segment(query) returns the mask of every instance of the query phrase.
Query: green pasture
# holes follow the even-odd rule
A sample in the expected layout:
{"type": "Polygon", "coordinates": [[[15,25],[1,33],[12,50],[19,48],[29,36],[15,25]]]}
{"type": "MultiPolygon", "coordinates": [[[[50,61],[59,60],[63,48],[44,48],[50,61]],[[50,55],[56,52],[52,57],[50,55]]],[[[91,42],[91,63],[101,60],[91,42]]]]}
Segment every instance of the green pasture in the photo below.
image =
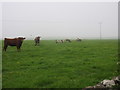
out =
{"type": "Polygon", "coordinates": [[[84,40],[81,42],[73,41],[70,43],[66,42],[64,43],[60,43],[56,44],[54,40],[42,40],[40,46],[34,46],[34,41],[30,40],[25,40],[23,43],[22,47],[20,52],[17,52],[16,47],[9,47],[7,48],[7,52],[3,52],[2,55],[2,84],[3,88],[83,88],[87,86],[91,86],[96,84],[105,79],[110,79],[115,76],[117,76],[120,74],[117,72],[118,66],[117,67],[118,55],[118,40],[84,40]]]}

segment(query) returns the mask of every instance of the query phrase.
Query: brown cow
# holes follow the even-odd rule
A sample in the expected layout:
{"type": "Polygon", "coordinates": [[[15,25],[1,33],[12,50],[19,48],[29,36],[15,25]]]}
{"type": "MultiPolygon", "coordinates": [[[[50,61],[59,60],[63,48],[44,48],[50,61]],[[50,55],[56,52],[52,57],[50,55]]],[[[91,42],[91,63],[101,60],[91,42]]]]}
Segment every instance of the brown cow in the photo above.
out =
{"type": "Polygon", "coordinates": [[[18,51],[19,51],[21,46],[22,46],[23,40],[26,38],[20,37],[16,38],[12,38],[14,39],[6,38],[4,40],[4,46],[3,50],[6,51],[7,47],[10,46],[16,46],[18,51]]]}
{"type": "Polygon", "coordinates": [[[35,42],[35,47],[37,44],[38,46],[40,42],[40,38],[41,38],[39,35],[37,38],[36,36],[34,40],[35,42]]]}

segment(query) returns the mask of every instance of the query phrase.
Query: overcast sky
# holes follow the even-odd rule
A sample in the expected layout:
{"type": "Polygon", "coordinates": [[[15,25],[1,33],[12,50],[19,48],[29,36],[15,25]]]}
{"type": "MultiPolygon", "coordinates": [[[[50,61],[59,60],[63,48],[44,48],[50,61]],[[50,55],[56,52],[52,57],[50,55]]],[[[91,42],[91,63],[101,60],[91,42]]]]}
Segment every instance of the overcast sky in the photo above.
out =
{"type": "Polygon", "coordinates": [[[54,38],[78,38],[76,37],[83,38],[99,38],[100,36],[100,26],[99,22],[102,22],[101,26],[102,34],[102,38],[117,38],[118,36],[118,3],[116,2],[17,2],[19,3],[11,2],[5,2],[7,3],[2,3],[2,37],[11,37],[24,36],[27,38],[32,38],[38,35],[40,35],[43,39],[54,38]]]}

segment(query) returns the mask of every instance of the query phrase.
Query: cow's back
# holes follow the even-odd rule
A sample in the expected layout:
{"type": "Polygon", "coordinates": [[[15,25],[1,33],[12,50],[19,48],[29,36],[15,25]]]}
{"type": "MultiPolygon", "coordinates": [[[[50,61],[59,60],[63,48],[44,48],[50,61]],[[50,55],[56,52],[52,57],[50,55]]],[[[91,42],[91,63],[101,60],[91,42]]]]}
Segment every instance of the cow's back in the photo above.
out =
{"type": "Polygon", "coordinates": [[[12,46],[16,46],[17,44],[17,39],[16,38],[14,39],[9,39],[5,38],[4,43],[6,45],[12,46]]]}

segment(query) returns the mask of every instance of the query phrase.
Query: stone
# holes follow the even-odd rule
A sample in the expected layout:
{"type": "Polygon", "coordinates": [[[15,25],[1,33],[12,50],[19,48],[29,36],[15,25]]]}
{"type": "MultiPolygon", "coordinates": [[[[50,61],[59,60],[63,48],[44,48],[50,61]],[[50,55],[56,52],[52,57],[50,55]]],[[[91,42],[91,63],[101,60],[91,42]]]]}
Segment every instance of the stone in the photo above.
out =
{"type": "Polygon", "coordinates": [[[116,77],[115,77],[111,80],[115,80],[114,81],[116,85],[120,85],[120,76],[116,77]]]}
{"type": "Polygon", "coordinates": [[[115,85],[115,84],[114,80],[103,80],[101,83],[106,87],[111,87],[115,85]]]}
{"type": "Polygon", "coordinates": [[[88,87],[81,89],[84,90],[93,90],[94,87],[92,86],[88,86],[88,87]]]}

